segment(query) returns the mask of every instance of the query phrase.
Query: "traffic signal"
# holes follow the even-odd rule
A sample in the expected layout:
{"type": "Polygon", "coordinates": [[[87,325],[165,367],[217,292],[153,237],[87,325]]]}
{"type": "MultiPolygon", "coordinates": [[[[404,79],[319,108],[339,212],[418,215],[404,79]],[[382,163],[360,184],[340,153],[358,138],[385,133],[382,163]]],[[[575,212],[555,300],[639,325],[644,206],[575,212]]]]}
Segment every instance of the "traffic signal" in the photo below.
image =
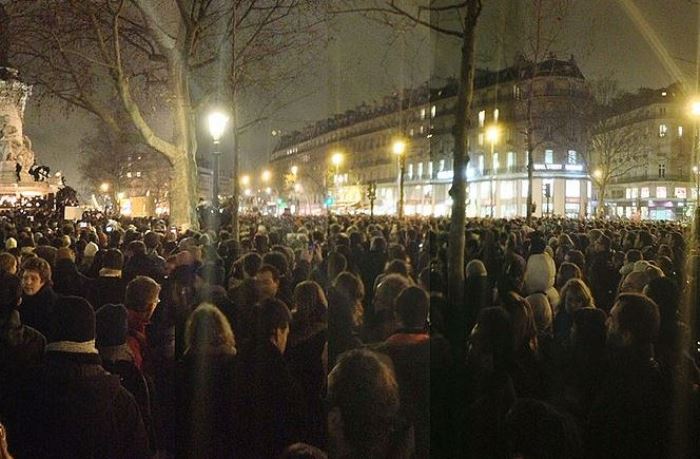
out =
{"type": "Polygon", "coordinates": [[[544,195],[547,199],[551,198],[551,184],[545,184],[544,187],[544,195]]]}
{"type": "Polygon", "coordinates": [[[331,207],[334,203],[334,198],[331,196],[327,196],[325,200],[325,203],[326,207],[331,207]]]}

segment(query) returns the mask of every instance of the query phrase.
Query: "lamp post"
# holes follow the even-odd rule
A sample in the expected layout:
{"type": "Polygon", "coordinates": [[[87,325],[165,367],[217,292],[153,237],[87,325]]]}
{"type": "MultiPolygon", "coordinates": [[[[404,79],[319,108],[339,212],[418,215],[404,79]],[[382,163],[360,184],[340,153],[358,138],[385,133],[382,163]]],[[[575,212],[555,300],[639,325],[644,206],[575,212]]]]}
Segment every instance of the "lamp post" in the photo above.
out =
{"type": "Polygon", "coordinates": [[[397,214],[399,219],[402,219],[404,215],[404,181],[406,157],[405,151],[406,149],[406,144],[404,140],[399,139],[393,142],[392,148],[393,154],[397,155],[399,166],[399,195],[397,203],[397,214]]]}
{"type": "Polygon", "coordinates": [[[342,163],[344,159],[343,153],[338,152],[334,152],[331,157],[331,162],[334,167],[334,177],[333,182],[336,189],[336,194],[338,194],[339,186],[339,168],[342,163]]]}
{"type": "Polygon", "coordinates": [[[491,161],[492,165],[490,189],[490,195],[491,193],[490,202],[490,217],[494,219],[495,211],[495,195],[494,184],[495,186],[494,176],[496,172],[496,163],[494,159],[494,153],[495,143],[498,141],[500,133],[497,125],[492,125],[487,128],[486,133],[486,137],[490,144],[491,161]]]}
{"type": "Polygon", "coordinates": [[[213,141],[214,149],[212,153],[214,158],[213,171],[212,202],[212,206],[216,214],[217,219],[218,221],[219,204],[219,193],[220,155],[219,144],[222,137],[228,121],[228,116],[221,112],[212,112],[208,118],[208,123],[209,131],[213,141]]]}
{"type": "Polygon", "coordinates": [[[700,166],[700,128],[699,124],[700,116],[700,99],[697,98],[691,102],[690,113],[694,121],[693,160],[692,158],[696,193],[695,206],[694,222],[695,228],[696,242],[700,243],[700,172],[698,169],[700,166]]]}

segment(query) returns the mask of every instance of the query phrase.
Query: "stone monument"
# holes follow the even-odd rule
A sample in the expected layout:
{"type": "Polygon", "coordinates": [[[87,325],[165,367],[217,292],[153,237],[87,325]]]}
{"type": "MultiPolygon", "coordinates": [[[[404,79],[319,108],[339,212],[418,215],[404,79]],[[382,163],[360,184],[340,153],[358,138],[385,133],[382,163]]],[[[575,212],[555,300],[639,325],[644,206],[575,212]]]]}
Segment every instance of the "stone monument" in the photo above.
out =
{"type": "Polygon", "coordinates": [[[8,52],[10,43],[8,26],[9,22],[4,6],[0,3],[0,205],[4,198],[12,194],[16,199],[22,197],[39,196],[57,192],[60,182],[59,178],[45,177],[42,181],[29,173],[36,164],[35,156],[30,139],[23,132],[23,121],[26,102],[31,93],[31,87],[21,81],[17,70],[11,67],[8,61],[8,52]]]}

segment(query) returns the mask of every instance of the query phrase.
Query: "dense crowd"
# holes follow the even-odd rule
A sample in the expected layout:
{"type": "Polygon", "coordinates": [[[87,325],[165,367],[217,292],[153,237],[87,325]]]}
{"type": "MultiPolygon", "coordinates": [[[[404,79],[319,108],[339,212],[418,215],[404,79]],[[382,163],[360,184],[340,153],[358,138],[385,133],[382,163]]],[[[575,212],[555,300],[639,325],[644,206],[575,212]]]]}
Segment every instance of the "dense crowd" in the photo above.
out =
{"type": "Polygon", "coordinates": [[[669,222],[641,223],[558,219],[469,220],[466,229],[464,300],[454,304],[448,293],[448,220],[351,217],[243,217],[238,241],[226,226],[217,231],[180,231],[159,220],[104,221],[99,215],[77,224],[13,215],[0,222],[0,376],[0,457],[138,458],[142,457],[341,458],[671,458],[697,457],[700,452],[700,375],[697,364],[697,254],[690,250],[685,228],[669,222]]]}

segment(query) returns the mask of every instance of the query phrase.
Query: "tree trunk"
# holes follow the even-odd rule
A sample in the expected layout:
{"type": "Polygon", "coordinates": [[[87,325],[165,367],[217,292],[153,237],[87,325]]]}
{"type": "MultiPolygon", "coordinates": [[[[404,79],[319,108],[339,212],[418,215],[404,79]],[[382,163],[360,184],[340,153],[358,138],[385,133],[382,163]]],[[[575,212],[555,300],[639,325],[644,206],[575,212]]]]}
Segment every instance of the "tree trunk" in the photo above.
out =
{"type": "Polygon", "coordinates": [[[453,178],[450,194],[452,201],[451,221],[448,242],[449,248],[447,257],[448,277],[448,294],[451,307],[461,306],[464,300],[464,259],[466,215],[466,167],[469,160],[467,148],[468,130],[470,126],[470,111],[473,93],[475,41],[475,29],[480,11],[481,3],[477,0],[469,1],[464,21],[465,22],[457,103],[455,108],[454,145],[454,154],[453,178]]]}
{"type": "Polygon", "coordinates": [[[597,210],[596,215],[597,217],[601,217],[605,215],[605,204],[606,192],[607,184],[605,183],[601,183],[599,190],[599,196],[597,210]]]}
{"type": "Polygon", "coordinates": [[[231,210],[231,217],[232,235],[235,241],[239,241],[239,212],[240,190],[239,152],[238,136],[234,129],[233,148],[233,188],[231,210]]]}
{"type": "Polygon", "coordinates": [[[197,185],[197,167],[194,155],[183,151],[172,163],[173,169],[170,190],[170,223],[184,230],[191,228],[197,228],[198,219],[196,209],[196,202],[198,194],[197,185]]]}

